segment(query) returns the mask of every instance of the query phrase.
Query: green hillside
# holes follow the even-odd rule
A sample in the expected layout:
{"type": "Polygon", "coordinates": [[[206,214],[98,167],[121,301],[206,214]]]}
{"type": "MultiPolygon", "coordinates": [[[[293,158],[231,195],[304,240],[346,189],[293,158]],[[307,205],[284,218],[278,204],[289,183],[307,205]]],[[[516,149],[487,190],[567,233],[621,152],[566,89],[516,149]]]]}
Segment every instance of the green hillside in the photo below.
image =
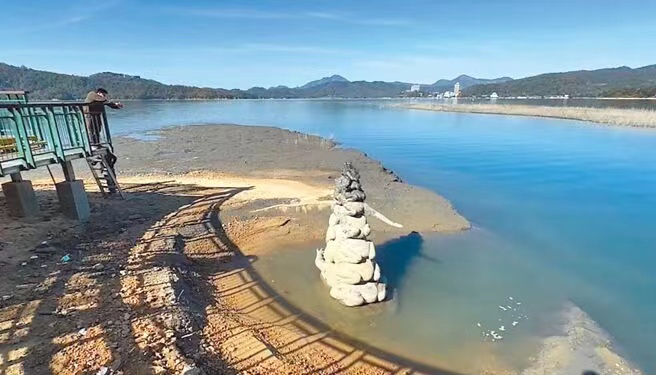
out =
{"type": "Polygon", "coordinates": [[[502,83],[475,85],[463,90],[465,96],[482,96],[489,95],[495,92],[501,97],[516,96],[540,96],[563,95],[567,94],[573,97],[589,97],[606,96],[620,89],[634,90],[644,88],[656,87],[656,64],[634,69],[627,67],[623,67],[593,70],[584,70],[559,73],[543,74],[502,83]]]}

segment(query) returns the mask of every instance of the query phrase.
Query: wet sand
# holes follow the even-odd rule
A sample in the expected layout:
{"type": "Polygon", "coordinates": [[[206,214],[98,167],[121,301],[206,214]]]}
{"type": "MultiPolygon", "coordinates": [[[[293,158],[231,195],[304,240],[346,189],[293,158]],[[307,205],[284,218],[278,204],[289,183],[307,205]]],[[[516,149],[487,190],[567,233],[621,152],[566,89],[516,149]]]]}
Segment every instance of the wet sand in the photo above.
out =
{"type": "MultiPolygon", "coordinates": [[[[116,142],[116,149],[120,156],[118,168],[121,175],[133,176],[146,175],[188,175],[215,178],[222,175],[226,176],[251,177],[295,181],[323,189],[321,202],[308,203],[295,200],[285,203],[284,207],[307,208],[312,207],[321,209],[319,225],[323,233],[325,217],[330,216],[323,211],[329,207],[334,178],[338,176],[344,162],[352,162],[360,171],[368,203],[376,209],[404,226],[400,231],[373,221],[374,232],[404,234],[414,231],[457,231],[469,228],[470,224],[442,197],[428,190],[403,183],[400,178],[377,162],[357,150],[340,148],[332,142],[318,137],[276,128],[229,125],[204,125],[171,128],[155,133],[160,139],[146,142],[127,138],[119,138],[116,142]]],[[[258,213],[266,212],[267,206],[263,205],[258,213]]]]}
{"type": "Polygon", "coordinates": [[[641,371],[624,359],[613,346],[611,337],[601,327],[576,305],[570,303],[563,307],[561,317],[562,325],[558,334],[544,339],[541,349],[535,357],[532,365],[523,371],[520,375],[564,374],[579,374],[590,375],[594,374],[641,375],[641,371]]]}

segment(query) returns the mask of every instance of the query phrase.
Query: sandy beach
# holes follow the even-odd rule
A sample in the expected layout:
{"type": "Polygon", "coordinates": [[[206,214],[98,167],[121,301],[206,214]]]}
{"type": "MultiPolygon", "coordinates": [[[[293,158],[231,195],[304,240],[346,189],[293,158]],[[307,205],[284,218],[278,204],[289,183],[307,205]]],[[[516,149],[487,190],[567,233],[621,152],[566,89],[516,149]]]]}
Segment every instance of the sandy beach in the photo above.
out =
{"type": "Polygon", "coordinates": [[[656,128],[656,111],[643,109],[596,108],[588,107],[561,107],[506,104],[450,104],[421,103],[401,105],[406,108],[443,112],[454,112],[488,114],[541,117],[576,120],[612,126],[642,128],[651,129],[656,128]]]}
{"type": "MultiPolygon", "coordinates": [[[[46,171],[25,174],[35,182],[42,215],[29,219],[8,219],[2,195],[0,199],[0,249],[4,255],[0,280],[0,365],[7,374],[238,374],[463,374],[444,365],[441,369],[403,358],[334,330],[285,300],[252,266],[260,255],[324,238],[333,183],[344,161],[351,161],[360,169],[369,204],[405,227],[399,230],[371,220],[375,242],[382,243],[413,231],[424,233],[468,230],[470,225],[445,199],[432,192],[403,183],[398,176],[358,151],[339,148],[327,140],[281,129],[226,125],[171,128],[157,133],[155,142],[123,138],[116,139],[120,181],[129,199],[102,198],[81,164],[77,175],[85,179],[92,208],[92,220],[84,225],[64,218],[58,210],[55,194],[46,171]]],[[[600,368],[613,368],[613,374],[640,374],[612,350],[606,337],[580,310],[571,310],[565,319],[563,335],[549,339],[527,375],[551,369],[557,373],[591,363],[600,368]],[[580,327],[599,330],[580,341],[580,327]]],[[[471,373],[490,374],[518,374],[492,358],[482,358],[471,373]]]]}

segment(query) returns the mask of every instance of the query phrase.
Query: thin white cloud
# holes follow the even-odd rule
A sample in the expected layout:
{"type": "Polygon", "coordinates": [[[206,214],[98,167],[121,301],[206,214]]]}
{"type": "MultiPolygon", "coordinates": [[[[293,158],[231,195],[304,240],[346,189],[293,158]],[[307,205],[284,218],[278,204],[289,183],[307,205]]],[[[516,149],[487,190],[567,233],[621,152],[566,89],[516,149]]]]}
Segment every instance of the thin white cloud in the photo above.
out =
{"type": "MultiPolygon", "coordinates": [[[[192,46],[157,48],[130,48],[108,47],[94,52],[95,57],[99,55],[113,57],[119,56],[144,57],[158,57],[174,55],[190,55],[211,57],[218,55],[240,55],[252,53],[282,53],[290,55],[321,55],[358,53],[358,51],[339,48],[323,47],[307,45],[274,44],[268,43],[247,43],[237,45],[217,46],[213,45],[209,46],[192,46]]],[[[10,49],[3,51],[6,55],[15,56],[81,56],[88,55],[88,50],[73,48],[44,49],[40,48],[27,48],[25,49],[10,49]]]]}
{"type": "Polygon", "coordinates": [[[201,17],[232,19],[282,19],[291,18],[292,15],[285,13],[272,12],[247,9],[213,9],[215,8],[205,9],[179,8],[169,8],[168,11],[178,14],[201,17]]]}
{"type": "Polygon", "coordinates": [[[180,15],[185,15],[198,17],[228,19],[274,20],[277,19],[313,19],[346,23],[357,25],[376,26],[403,26],[411,24],[411,20],[400,18],[380,18],[361,16],[355,14],[324,11],[290,12],[288,13],[240,8],[209,8],[205,9],[197,8],[167,8],[166,11],[180,15]]]}
{"type": "Polygon", "coordinates": [[[308,17],[323,19],[330,20],[336,20],[340,21],[345,19],[346,15],[342,14],[327,12],[308,12],[304,14],[308,17]]]}
{"type": "Polygon", "coordinates": [[[63,14],[67,14],[67,16],[63,18],[55,18],[50,22],[36,23],[32,23],[28,26],[20,28],[11,28],[7,30],[15,34],[29,33],[46,30],[59,29],[86,21],[94,17],[101,12],[109,9],[119,4],[123,0],[110,0],[94,6],[78,7],[60,12],[63,14]]]}
{"type": "Polygon", "coordinates": [[[324,47],[297,45],[271,44],[251,43],[243,46],[242,50],[246,52],[274,52],[297,53],[323,54],[344,53],[353,52],[345,49],[324,47]]]}

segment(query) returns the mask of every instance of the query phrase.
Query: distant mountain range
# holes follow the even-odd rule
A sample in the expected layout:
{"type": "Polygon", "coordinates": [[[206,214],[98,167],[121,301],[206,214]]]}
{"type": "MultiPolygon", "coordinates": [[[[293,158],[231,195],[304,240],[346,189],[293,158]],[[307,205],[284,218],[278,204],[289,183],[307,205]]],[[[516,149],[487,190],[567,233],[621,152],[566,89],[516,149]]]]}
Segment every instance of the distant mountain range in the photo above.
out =
{"type": "Polygon", "coordinates": [[[568,94],[572,97],[596,97],[601,96],[620,97],[624,96],[633,97],[646,97],[653,96],[656,91],[656,64],[633,69],[625,66],[621,67],[595,70],[583,70],[558,73],[550,73],[499,83],[481,84],[473,85],[463,91],[463,95],[470,96],[476,96],[489,95],[495,92],[501,97],[516,96],[547,96],[568,94]]]}
{"type": "Polygon", "coordinates": [[[482,85],[496,83],[502,83],[514,80],[509,77],[504,77],[493,79],[480,79],[476,78],[466,75],[461,75],[451,80],[441,79],[430,85],[421,88],[424,90],[430,92],[442,92],[446,90],[453,90],[455,83],[459,83],[462,90],[463,89],[476,85],[482,85]]]}
{"type": "MultiPolygon", "coordinates": [[[[136,76],[107,72],[95,74],[87,77],[54,73],[0,63],[0,89],[23,89],[31,92],[30,97],[34,99],[52,99],[71,100],[83,98],[87,91],[100,87],[106,88],[113,97],[125,99],[207,99],[230,98],[313,98],[330,97],[363,98],[398,97],[413,84],[404,82],[362,81],[351,81],[339,75],[335,75],[310,82],[300,87],[277,86],[268,88],[254,87],[247,90],[195,87],[179,85],[169,85],[136,76]]],[[[440,80],[432,84],[421,85],[423,91],[427,92],[452,90],[455,82],[460,82],[462,88],[481,83],[504,82],[511,79],[506,77],[492,80],[479,79],[463,75],[452,80],[440,80]]]]}
{"type": "MultiPolygon", "coordinates": [[[[113,97],[125,99],[174,99],[265,98],[320,98],[325,97],[366,98],[397,97],[403,95],[413,84],[405,82],[363,81],[351,81],[339,75],[321,78],[298,87],[277,86],[268,88],[254,87],[247,90],[197,87],[178,85],[167,85],[156,81],[135,76],[108,72],[95,74],[87,77],[54,73],[0,63],[0,89],[23,89],[31,92],[30,98],[41,100],[46,99],[75,100],[84,97],[87,91],[100,87],[106,88],[113,97]]],[[[642,97],[656,95],[656,65],[633,69],[626,67],[596,70],[546,74],[514,80],[509,77],[482,79],[462,75],[451,80],[441,79],[431,84],[421,84],[421,92],[441,92],[453,90],[454,83],[459,82],[464,96],[484,96],[495,92],[500,96],[543,96],[568,94],[572,96],[621,96],[642,97]]]]}

